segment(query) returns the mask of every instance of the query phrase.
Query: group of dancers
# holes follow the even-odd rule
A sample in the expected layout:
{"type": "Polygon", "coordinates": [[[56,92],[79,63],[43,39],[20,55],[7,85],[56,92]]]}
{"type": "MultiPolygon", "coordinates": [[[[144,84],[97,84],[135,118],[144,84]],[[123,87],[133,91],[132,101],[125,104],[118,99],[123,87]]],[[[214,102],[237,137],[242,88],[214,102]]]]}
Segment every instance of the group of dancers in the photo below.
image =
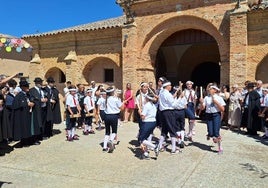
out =
{"type": "MultiPolygon", "coordinates": [[[[93,123],[94,118],[101,128],[101,123],[105,123],[105,131],[102,148],[103,152],[112,153],[118,143],[118,123],[122,113],[129,102],[130,98],[134,98],[137,113],[134,116],[138,123],[139,127],[137,138],[140,145],[141,155],[141,159],[150,159],[149,154],[150,150],[154,151],[156,158],[160,151],[170,151],[171,154],[175,154],[180,153],[185,146],[185,140],[193,141],[195,133],[196,108],[205,112],[205,119],[207,126],[207,140],[212,139],[218,146],[218,153],[223,154],[222,141],[220,131],[222,116],[226,107],[226,103],[223,98],[219,94],[220,90],[216,83],[209,83],[203,91],[202,86],[198,93],[193,87],[193,82],[189,80],[185,83],[185,87],[181,82],[176,86],[172,86],[171,82],[164,77],[160,77],[157,82],[157,89],[153,89],[149,83],[142,82],[135,96],[127,97],[122,100],[121,91],[112,86],[105,88],[100,84],[97,88],[92,80],[90,87],[86,90],[82,84],[74,85],[70,83],[64,88],[65,96],[64,100],[65,108],[66,139],[69,143],[80,138],[76,133],[76,127],[83,127],[83,135],[94,134],[93,123]],[[161,133],[156,143],[152,141],[155,128],[159,128],[161,133]],[[166,150],[167,143],[170,143],[172,149],[166,150]]],[[[11,79],[1,86],[0,104],[1,126],[0,139],[8,141],[12,140],[16,141],[20,140],[22,145],[26,145],[33,144],[38,145],[43,140],[52,136],[53,124],[57,123],[61,123],[61,117],[59,96],[59,92],[54,84],[55,80],[51,77],[47,78],[45,87],[41,78],[37,77],[34,80],[34,86],[30,88],[28,82],[24,79],[20,79],[18,87],[15,80],[11,79]]],[[[246,111],[252,100],[251,92],[252,84],[247,85],[249,95],[245,95],[244,103],[246,111]]],[[[267,108],[263,108],[263,112],[258,115],[267,114],[267,108]]],[[[249,131],[256,131],[252,127],[248,126],[249,131]]]]}
{"type": "MultiPolygon", "coordinates": [[[[141,159],[149,159],[149,151],[154,150],[156,158],[160,151],[164,151],[167,148],[168,138],[170,138],[171,146],[170,154],[178,154],[185,145],[185,138],[192,142],[195,131],[195,107],[198,98],[196,92],[193,88],[193,81],[187,81],[185,90],[182,82],[178,86],[172,87],[172,83],[164,77],[160,77],[158,81],[156,89],[150,88],[148,83],[142,82],[136,96],[133,96],[137,110],[136,118],[138,122],[139,128],[137,138],[140,144],[141,154],[141,159]],[[156,127],[160,128],[161,134],[157,142],[152,143],[153,133],[156,127]],[[188,130],[186,134],[185,130],[185,119],[188,118],[188,130]]],[[[96,91],[91,87],[85,91],[86,95],[83,99],[82,103],[78,100],[77,88],[73,86],[69,86],[69,91],[66,97],[66,117],[67,141],[71,141],[79,139],[75,133],[75,128],[82,114],[84,114],[84,126],[83,135],[93,134],[92,125],[93,118],[100,119],[105,123],[105,132],[102,150],[109,153],[113,152],[115,146],[118,142],[117,137],[118,123],[120,118],[120,114],[128,103],[129,99],[123,101],[114,87],[105,88],[102,86],[96,100],[96,91]]],[[[215,94],[220,89],[214,84],[208,87],[209,94],[205,97],[201,97],[199,100],[201,108],[206,110],[208,130],[207,139],[212,138],[215,143],[218,143],[218,152],[222,153],[220,130],[221,120],[221,114],[224,110],[225,103],[221,97],[215,94]]]]}
{"type": "MultiPolygon", "coordinates": [[[[141,144],[140,147],[142,151],[141,158],[144,159],[149,159],[149,150],[154,150],[156,158],[160,151],[164,151],[167,145],[167,138],[170,138],[171,146],[170,154],[176,154],[181,152],[185,145],[185,137],[190,141],[193,141],[193,137],[195,133],[195,108],[198,97],[196,92],[192,87],[194,83],[191,81],[187,81],[185,90],[182,88],[183,84],[179,82],[179,86],[172,87],[172,83],[164,77],[160,77],[158,81],[158,86],[154,93],[147,83],[142,82],[140,85],[140,92],[136,98],[136,106],[137,104],[139,118],[138,119],[139,127],[138,140],[141,144]],[[153,132],[156,127],[160,128],[161,132],[160,138],[159,138],[157,143],[153,144],[152,141],[153,132]],[[188,119],[188,129],[187,134],[185,131],[185,119],[188,119]]],[[[207,126],[208,130],[207,139],[212,138],[214,143],[218,143],[218,152],[220,155],[223,151],[221,143],[220,129],[221,121],[221,114],[224,110],[225,102],[220,96],[215,94],[221,90],[214,84],[210,84],[207,89],[208,95],[203,98],[203,96],[199,97],[201,111],[205,109],[207,116],[207,126]]]]}

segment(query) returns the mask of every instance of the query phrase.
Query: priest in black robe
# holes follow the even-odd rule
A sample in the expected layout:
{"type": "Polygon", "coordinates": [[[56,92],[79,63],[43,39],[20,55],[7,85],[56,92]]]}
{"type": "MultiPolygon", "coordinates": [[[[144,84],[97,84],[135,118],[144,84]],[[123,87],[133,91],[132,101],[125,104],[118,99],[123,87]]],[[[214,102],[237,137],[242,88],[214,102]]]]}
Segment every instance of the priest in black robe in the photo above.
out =
{"type": "Polygon", "coordinates": [[[31,132],[31,120],[32,114],[31,112],[34,105],[34,103],[30,101],[29,90],[29,86],[28,82],[23,80],[24,81],[20,81],[19,85],[22,90],[14,97],[14,100],[12,104],[12,116],[13,134],[13,138],[16,142],[17,141],[21,140],[21,143],[24,144],[28,143],[29,137],[30,139],[32,135],[31,132]]]}
{"type": "Polygon", "coordinates": [[[43,105],[46,105],[47,99],[42,90],[42,84],[43,80],[41,78],[37,77],[34,80],[35,86],[31,88],[29,90],[31,102],[32,102],[35,104],[33,108],[32,109],[32,117],[31,126],[32,140],[34,145],[38,145],[42,142],[39,141],[42,140],[44,132],[44,127],[45,123],[44,119],[46,116],[45,112],[43,109],[42,111],[43,105]]]}
{"type": "Polygon", "coordinates": [[[55,86],[55,81],[52,77],[48,77],[47,80],[47,85],[44,89],[47,94],[47,99],[48,97],[47,104],[47,112],[45,129],[45,133],[46,137],[50,137],[53,136],[53,124],[57,124],[61,123],[61,114],[60,107],[59,92],[55,86]]]}
{"type": "Polygon", "coordinates": [[[242,115],[242,125],[246,125],[247,130],[246,134],[253,135],[257,135],[257,131],[260,131],[261,129],[261,120],[258,115],[260,111],[261,107],[260,102],[260,96],[256,90],[254,90],[254,83],[248,83],[247,88],[248,92],[245,97],[244,102],[244,111],[242,115]]]}

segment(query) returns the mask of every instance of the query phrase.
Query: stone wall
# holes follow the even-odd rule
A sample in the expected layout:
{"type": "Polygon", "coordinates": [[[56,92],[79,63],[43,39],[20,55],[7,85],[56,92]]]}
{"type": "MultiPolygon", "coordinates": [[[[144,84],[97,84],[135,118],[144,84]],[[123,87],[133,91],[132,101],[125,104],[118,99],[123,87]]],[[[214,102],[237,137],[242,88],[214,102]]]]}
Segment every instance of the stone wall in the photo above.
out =
{"type": "Polygon", "coordinates": [[[257,11],[251,11],[251,12],[247,14],[248,26],[248,50],[247,63],[249,67],[248,70],[248,79],[253,80],[257,79],[261,79],[263,82],[268,83],[267,67],[268,65],[268,10],[261,10],[257,11]]]}

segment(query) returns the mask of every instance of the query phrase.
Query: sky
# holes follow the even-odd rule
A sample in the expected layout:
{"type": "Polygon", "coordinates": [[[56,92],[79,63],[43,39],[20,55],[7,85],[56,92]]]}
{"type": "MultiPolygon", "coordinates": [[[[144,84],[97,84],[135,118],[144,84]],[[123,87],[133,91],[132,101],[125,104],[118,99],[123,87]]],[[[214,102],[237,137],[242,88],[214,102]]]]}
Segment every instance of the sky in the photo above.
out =
{"type": "Polygon", "coordinates": [[[41,33],[75,26],[83,24],[91,23],[97,21],[118,17],[123,15],[123,11],[121,7],[116,4],[116,0],[2,0],[0,4],[1,15],[0,22],[0,33],[18,37],[22,37],[23,35],[41,33]]]}

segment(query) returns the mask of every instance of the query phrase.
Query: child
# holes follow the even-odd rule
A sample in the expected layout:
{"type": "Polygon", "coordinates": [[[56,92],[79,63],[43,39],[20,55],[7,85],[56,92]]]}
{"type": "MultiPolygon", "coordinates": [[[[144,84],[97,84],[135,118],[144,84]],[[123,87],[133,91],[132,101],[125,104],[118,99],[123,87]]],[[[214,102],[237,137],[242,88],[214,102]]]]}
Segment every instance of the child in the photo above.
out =
{"type": "Polygon", "coordinates": [[[76,115],[77,116],[79,116],[81,109],[80,105],[79,104],[78,99],[76,95],[76,90],[75,86],[71,86],[69,90],[70,94],[67,96],[66,103],[67,108],[66,113],[66,119],[70,118],[70,120],[68,124],[67,125],[67,131],[68,135],[67,137],[67,141],[79,140],[78,136],[76,135],[75,134],[75,127],[77,119],[76,115]]]}
{"type": "Polygon", "coordinates": [[[120,111],[124,109],[124,103],[121,102],[120,98],[116,97],[114,93],[115,89],[112,87],[108,87],[106,91],[107,95],[107,96],[105,104],[105,115],[106,113],[105,120],[105,134],[103,146],[103,151],[105,152],[112,153],[114,149],[114,145],[113,142],[115,138],[117,135],[118,119],[118,115],[120,112],[120,111]],[[111,134],[111,130],[112,128],[112,132],[111,134]]]}
{"type": "Polygon", "coordinates": [[[145,104],[143,107],[141,114],[142,124],[140,128],[140,133],[138,137],[138,141],[140,142],[140,146],[142,151],[141,159],[150,159],[148,151],[149,148],[153,148],[155,152],[156,157],[158,156],[159,152],[159,150],[158,145],[156,145],[149,141],[147,139],[154,129],[155,129],[156,125],[156,115],[157,109],[153,101],[155,101],[154,95],[153,94],[149,94],[145,96],[146,103],[145,104]]]}
{"type": "Polygon", "coordinates": [[[180,147],[180,148],[184,148],[185,144],[184,142],[185,132],[185,111],[187,107],[187,98],[185,97],[183,92],[181,91],[182,85],[176,90],[175,94],[175,100],[173,104],[173,106],[175,109],[175,113],[176,119],[178,140],[177,140],[180,147]]]}
{"type": "Polygon", "coordinates": [[[101,130],[101,123],[104,123],[105,119],[105,111],[104,113],[105,108],[106,96],[106,91],[105,93],[104,91],[100,93],[100,97],[97,102],[97,114],[99,118],[98,126],[99,124],[98,130],[101,130]]]}
{"type": "Polygon", "coordinates": [[[95,113],[95,105],[94,100],[92,96],[92,94],[93,90],[91,89],[87,89],[87,96],[85,98],[83,104],[84,102],[84,111],[86,115],[85,120],[85,125],[83,133],[85,135],[91,134],[95,134],[94,130],[92,128],[92,120],[95,113]]]}

